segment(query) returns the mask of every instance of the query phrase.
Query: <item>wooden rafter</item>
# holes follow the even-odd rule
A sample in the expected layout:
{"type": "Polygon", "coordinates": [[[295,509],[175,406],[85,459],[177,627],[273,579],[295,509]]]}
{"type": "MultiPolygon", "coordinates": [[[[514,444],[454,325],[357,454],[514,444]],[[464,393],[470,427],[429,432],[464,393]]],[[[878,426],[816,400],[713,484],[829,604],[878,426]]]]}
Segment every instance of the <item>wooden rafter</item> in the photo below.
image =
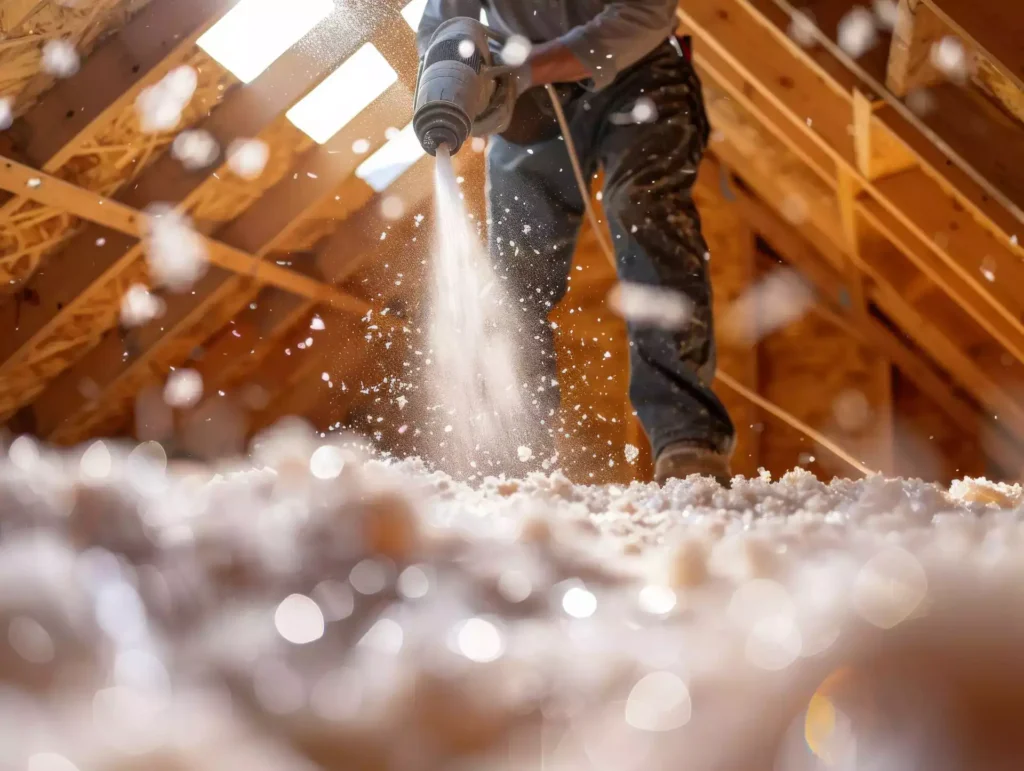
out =
{"type": "MultiPolygon", "coordinates": [[[[146,280],[141,245],[129,236],[97,227],[87,227],[27,286],[32,297],[39,297],[39,305],[20,305],[16,332],[0,346],[5,361],[0,365],[0,399],[17,404],[29,400],[52,378],[90,349],[116,321],[120,297],[129,284],[146,280]],[[56,338],[70,342],[57,349],[49,342],[56,338]]],[[[201,125],[225,147],[232,139],[254,136],[271,126],[286,133],[285,141],[275,146],[294,152],[297,132],[278,116],[297,101],[351,53],[360,43],[360,34],[337,23],[342,10],[323,21],[250,84],[232,91],[201,125]]],[[[140,208],[159,201],[174,202],[186,210],[201,205],[210,185],[217,185],[217,176],[187,171],[169,154],[158,158],[120,197],[121,201],[140,208]]],[[[249,202],[259,195],[247,194],[249,202]]]]}
{"type": "MultiPolygon", "coordinates": [[[[949,200],[964,209],[958,197],[934,183],[930,174],[913,170],[871,180],[863,176],[858,168],[856,146],[846,127],[853,123],[854,99],[841,85],[808,71],[801,54],[783,33],[766,35],[763,29],[775,26],[757,14],[745,0],[726,0],[724,8],[704,2],[687,3],[680,11],[687,28],[698,36],[697,62],[705,76],[722,87],[773,132],[791,152],[796,153],[826,184],[837,185],[836,166],[852,177],[868,197],[905,222],[909,220],[928,241],[935,254],[952,268],[967,273],[967,281],[984,297],[985,304],[1003,306],[1008,316],[1018,313],[1018,299],[998,297],[995,287],[985,281],[979,270],[975,276],[958,261],[972,257],[974,251],[966,246],[968,238],[975,246],[991,234],[992,227],[982,228],[971,216],[965,216],[962,230],[958,221],[955,238],[961,243],[956,252],[934,227],[930,230],[920,225],[935,213],[933,200],[930,207],[921,206],[922,192],[949,200]],[[893,181],[905,174],[913,174],[926,189],[897,188],[893,181]],[[843,125],[836,122],[836,117],[845,113],[848,117],[843,125]],[[821,153],[834,165],[831,171],[821,153]]],[[[1007,237],[1004,242],[992,241],[996,271],[1016,269],[1019,246],[1007,237]]],[[[1016,413],[1013,400],[977,393],[980,399],[1016,413]]],[[[969,379],[981,390],[972,370],[958,370],[962,382],[969,379]]],[[[873,130],[887,130],[876,111],[871,120],[873,130]]],[[[842,240],[832,239],[841,260],[845,250],[842,240]]],[[[810,210],[818,208],[817,200],[810,198],[810,210]]],[[[977,306],[971,309],[975,317],[981,315],[977,306]]],[[[957,360],[954,369],[964,362],[957,360]]]]}
{"type": "Polygon", "coordinates": [[[132,15],[150,0],[89,0],[85,2],[46,2],[42,0],[8,0],[0,5],[0,33],[3,37],[3,45],[0,49],[0,93],[13,100],[14,114],[20,114],[35,102],[39,95],[52,86],[56,78],[40,67],[43,46],[47,41],[59,39],[69,43],[83,56],[89,55],[102,38],[116,33],[132,15]]]}
{"type": "MultiPolygon", "coordinates": [[[[96,403],[124,400],[128,390],[140,388],[148,377],[155,377],[184,358],[255,299],[261,288],[260,278],[217,272],[206,275],[189,293],[168,297],[166,311],[159,320],[131,334],[132,357],[124,357],[125,342],[110,336],[50,384],[34,405],[40,431],[47,436],[63,422],[77,423],[79,411],[89,412],[96,403]],[[84,398],[79,383],[95,383],[95,392],[84,398]]],[[[301,230],[305,220],[342,196],[339,186],[350,177],[363,157],[352,149],[355,140],[369,138],[369,153],[382,146],[388,126],[406,124],[411,118],[412,91],[416,74],[414,58],[408,56],[394,63],[400,80],[324,145],[316,145],[297,157],[291,170],[240,215],[217,231],[217,241],[247,250],[260,259],[286,252],[301,230]]],[[[379,45],[384,38],[405,43],[408,51],[415,50],[412,32],[403,24],[404,36],[394,28],[370,41],[379,45]]],[[[323,299],[307,295],[313,302],[323,299]]],[[[328,274],[333,282],[340,276],[328,274]]]]}
{"type": "MultiPolygon", "coordinates": [[[[819,302],[813,309],[873,347],[884,356],[950,417],[963,432],[970,436],[983,436],[993,457],[1007,470],[1014,471],[1024,466],[1024,446],[1011,440],[973,403],[962,396],[944,374],[932,361],[913,348],[873,315],[865,317],[853,313],[849,305],[849,288],[845,276],[808,241],[803,231],[793,227],[783,216],[757,196],[740,189],[736,192],[737,203],[749,224],[791,265],[808,278],[818,292],[819,302]]],[[[747,169],[741,161],[732,171],[747,182],[759,182],[737,169],[747,169]]]]}
{"type": "MultiPolygon", "coordinates": [[[[311,256],[324,280],[337,285],[351,277],[368,261],[386,252],[387,247],[382,248],[382,235],[388,236],[392,243],[403,244],[414,237],[426,218],[407,217],[399,223],[393,223],[380,211],[383,198],[395,196],[404,201],[410,212],[425,204],[428,195],[431,163],[422,158],[389,187],[385,194],[374,194],[363,181],[352,178],[345,184],[345,198],[367,201],[342,221],[331,234],[322,239],[311,256]]],[[[102,399],[87,399],[81,391],[82,378],[59,377],[33,409],[39,410],[39,424],[49,429],[49,438],[62,443],[78,442],[97,426],[128,409],[132,396],[146,384],[162,377],[168,368],[184,362],[202,341],[195,336],[186,336],[187,346],[178,341],[167,359],[143,356],[131,360],[132,366],[122,371],[115,361],[123,356],[123,346],[109,346],[110,354],[106,364],[126,374],[115,380],[102,399]],[[53,409],[44,413],[38,407],[50,405],[53,409]]],[[[228,386],[248,374],[277,347],[297,318],[312,312],[317,303],[313,300],[298,300],[272,295],[257,303],[257,308],[242,309],[231,325],[237,330],[259,328],[260,334],[250,362],[237,364],[223,377],[228,386]]],[[[459,170],[465,162],[465,157],[455,159],[459,170]]],[[[381,326],[386,321],[378,317],[373,323],[381,326]]]]}
{"type": "MultiPolygon", "coordinates": [[[[103,342],[92,360],[96,369],[85,372],[73,368],[56,379],[33,406],[40,430],[55,442],[68,443],[82,439],[97,425],[126,410],[135,394],[144,386],[163,377],[170,367],[182,364],[215,330],[203,334],[192,332],[165,340],[158,322],[148,327],[150,339],[157,343],[148,345],[146,336],[139,337],[138,353],[125,360],[125,345],[116,339],[103,342]],[[81,389],[82,382],[97,383],[103,398],[96,399],[96,388],[81,389]]],[[[321,273],[329,284],[337,284],[353,274],[364,262],[380,252],[380,234],[392,228],[392,224],[380,211],[381,196],[371,196],[368,203],[343,222],[336,233],[326,238],[312,257],[312,264],[330,267],[331,272],[321,273]]],[[[254,309],[244,310],[259,291],[255,284],[241,307],[231,295],[226,301],[236,318],[235,328],[260,328],[260,349],[273,345],[298,317],[310,313],[319,300],[313,299],[282,301],[281,297],[269,296],[254,309]]],[[[413,167],[389,189],[388,195],[402,195],[411,206],[427,195],[422,176],[427,167],[422,163],[413,167]]],[[[393,230],[398,241],[411,236],[417,223],[409,220],[393,230]]],[[[207,313],[216,316],[218,329],[231,318],[219,310],[207,308],[207,313]]],[[[358,314],[365,314],[371,304],[359,299],[358,314]]]]}
{"type": "MultiPolygon", "coordinates": [[[[148,215],[115,200],[103,198],[54,177],[9,160],[0,162],[0,188],[10,191],[26,191],[26,197],[41,204],[61,207],[77,217],[139,240],[146,237],[148,215]]],[[[254,282],[273,285],[310,299],[325,302],[341,310],[365,312],[366,308],[349,296],[340,293],[316,279],[263,260],[218,239],[200,235],[212,263],[254,282]]]]}
{"type": "MultiPolygon", "coordinates": [[[[806,187],[800,188],[801,177],[788,167],[787,152],[777,139],[764,134],[760,141],[736,143],[735,138],[755,129],[751,123],[742,123],[744,117],[709,84],[707,91],[709,109],[712,119],[723,131],[724,139],[713,145],[716,154],[733,169],[742,170],[742,176],[759,194],[762,199],[772,201],[784,209],[786,201],[794,195],[814,200],[806,187]]],[[[981,403],[990,405],[995,410],[1007,410],[1010,415],[1019,410],[1014,401],[1000,384],[994,380],[961,349],[932,324],[922,324],[921,313],[910,306],[899,289],[895,289],[880,271],[893,260],[878,259],[877,269],[865,270],[873,285],[866,291],[867,299],[878,304],[914,339],[918,346],[938,362],[981,403]]],[[[847,248],[842,231],[837,228],[824,231],[809,223],[802,223],[801,230],[803,236],[812,242],[820,254],[835,255],[847,248]]],[[[839,301],[844,308],[851,305],[850,274],[842,257],[828,256],[831,271],[846,276],[839,301]]],[[[864,255],[876,252],[875,248],[865,248],[864,255]]]]}
{"type": "MultiPolygon", "coordinates": [[[[179,17],[177,5],[169,0],[155,0],[83,64],[79,73],[46,93],[39,103],[17,121],[6,136],[13,139],[13,147],[4,153],[101,195],[110,195],[138,177],[174,139],[176,130],[142,135],[134,103],[142,90],[155,84],[174,68],[188,65],[198,74],[196,92],[182,113],[180,125],[189,126],[218,104],[236,81],[195,45],[195,41],[230,5],[224,2],[198,4],[192,0],[182,4],[179,17]]],[[[4,291],[31,276],[46,257],[61,247],[75,232],[78,222],[59,208],[44,207],[22,196],[13,196],[0,207],[0,283],[4,291]]]]}
{"type": "Polygon", "coordinates": [[[101,46],[87,58],[74,76],[58,82],[39,99],[38,103],[16,121],[8,132],[14,157],[38,169],[53,172],[62,167],[97,130],[133,104],[139,90],[158,81],[171,69],[186,60],[197,39],[235,4],[238,0],[151,0],[125,27],[107,38],[101,46]]]}

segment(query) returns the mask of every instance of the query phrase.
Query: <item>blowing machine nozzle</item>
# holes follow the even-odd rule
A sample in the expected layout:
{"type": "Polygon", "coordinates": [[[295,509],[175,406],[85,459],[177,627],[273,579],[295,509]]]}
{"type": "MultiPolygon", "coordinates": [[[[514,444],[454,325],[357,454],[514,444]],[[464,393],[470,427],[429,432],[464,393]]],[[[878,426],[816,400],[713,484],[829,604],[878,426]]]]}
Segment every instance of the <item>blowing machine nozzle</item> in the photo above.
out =
{"type": "Polygon", "coordinates": [[[478,20],[467,17],[456,17],[441,24],[432,36],[421,64],[417,82],[413,126],[416,135],[425,151],[433,156],[442,143],[453,156],[472,133],[474,121],[487,107],[495,90],[495,81],[486,72],[493,62],[488,40],[490,33],[478,20]]]}

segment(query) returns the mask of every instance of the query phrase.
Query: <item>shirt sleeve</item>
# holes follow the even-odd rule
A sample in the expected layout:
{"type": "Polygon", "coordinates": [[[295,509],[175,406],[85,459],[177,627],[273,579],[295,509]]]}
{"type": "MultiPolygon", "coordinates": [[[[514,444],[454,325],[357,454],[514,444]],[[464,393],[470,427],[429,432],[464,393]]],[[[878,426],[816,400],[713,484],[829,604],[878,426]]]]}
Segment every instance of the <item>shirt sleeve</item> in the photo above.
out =
{"type": "Polygon", "coordinates": [[[678,0],[621,0],[608,3],[601,13],[585,24],[575,27],[559,38],[592,73],[593,89],[598,90],[612,82],[618,73],[640,60],[665,40],[676,26],[675,12],[678,0]]]}
{"type": "Polygon", "coordinates": [[[427,0],[426,5],[417,30],[417,44],[419,56],[423,57],[431,37],[440,24],[450,19],[458,17],[468,17],[479,19],[482,9],[481,0],[427,0]]]}

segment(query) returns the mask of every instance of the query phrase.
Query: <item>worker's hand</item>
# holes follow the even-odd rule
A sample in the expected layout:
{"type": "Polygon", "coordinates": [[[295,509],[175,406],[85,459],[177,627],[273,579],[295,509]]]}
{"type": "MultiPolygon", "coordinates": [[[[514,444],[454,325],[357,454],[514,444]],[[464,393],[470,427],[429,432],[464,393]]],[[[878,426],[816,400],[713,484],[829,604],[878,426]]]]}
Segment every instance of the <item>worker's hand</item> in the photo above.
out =
{"type": "Polygon", "coordinates": [[[486,73],[495,80],[495,89],[488,107],[474,120],[472,135],[482,137],[502,133],[508,128],[518,97],[531,86],[531,75],[529,63],[514,67],[502,65],[489,68],[486,73]]]}

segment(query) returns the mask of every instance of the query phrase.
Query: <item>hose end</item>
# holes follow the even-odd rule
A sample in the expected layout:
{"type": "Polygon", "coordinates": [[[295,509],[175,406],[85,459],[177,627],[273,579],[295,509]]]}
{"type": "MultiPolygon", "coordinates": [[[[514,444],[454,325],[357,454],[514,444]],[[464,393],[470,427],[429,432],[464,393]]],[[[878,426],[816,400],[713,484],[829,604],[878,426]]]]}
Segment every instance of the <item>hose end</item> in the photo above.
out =
{"type": "Polygon", "coordinates": [[[413,120],[414,131],[422,147],[429,155],[434,156],[439,145],[446,144],[452,156],[456,154],[468,137],[472,128],[472,122],[466,113],[450,102],[437,101],[424,103],[415,113],[413,120]]]}

